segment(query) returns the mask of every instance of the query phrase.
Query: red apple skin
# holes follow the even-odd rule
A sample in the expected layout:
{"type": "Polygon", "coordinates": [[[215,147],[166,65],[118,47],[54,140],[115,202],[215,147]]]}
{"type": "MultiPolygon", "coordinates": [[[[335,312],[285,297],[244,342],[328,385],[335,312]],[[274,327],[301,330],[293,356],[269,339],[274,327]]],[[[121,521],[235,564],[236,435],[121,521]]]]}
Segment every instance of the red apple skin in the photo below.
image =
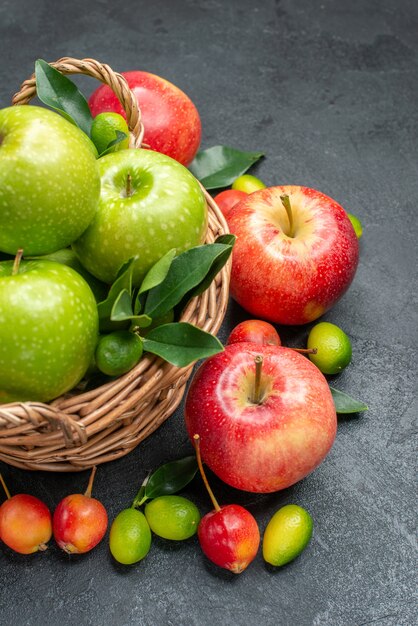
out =
{"type": "Polygon", "coordinates": [[[108,522],[107,512],[102,503],[95,499],[81,494],[74,494],[68,496],[61,500],[54,512],[53,519],[53,531],[54,537],[59,547],[66,552],[70,554],[77,553],[85,553],[93,549],[102,539],[106,533],[108,522]]]}
{"type": "MultiPolygon", "coordinates": [[[[189,97],[179,88],[162,77],[143,71],[130,71],[122,73],[136,97],[140,108],[145,131],[143,142],[153,150],[163,153],[175,159],[186,166],[192,161],[198,150],[201,139],[201,120],[196,107],[189,97]]],[[[126,115],[118,99],[109,86],[103,84],[93,92],[89,99],[89,104],[93,117],[102,112],[111,111],[118,113],[126,118],[126,115]]]]}
{"type": "Polygon", "coordinates": [[[52,535],[52,523],[51,514],[47,506],[40,500],[32,495],[24,494],[16,494],[4,502],[0,508],[0,538],[6,545],[16,552],[23,554],[31,554],[36,552],[46,550],[46,545],[52,535]]]}
{"type": "Polygon", "coordinates": [[[289,348],[248,343],[226,345],[225,351],[206,360],[197,370],[190,385],[185,402],[185,422],[190,438],[196,433],[201,435],[201,456],[211,470],[224,482],[236,488],[251,492],[268,493],[289,487],[309,474],[323,461],[335,440],[337,424],[335,406],[325,377],[307,358],[289,348]],[[258,354],[263,358],[261,386],[265,394],[260,404],[255,404],[250,400],[254,390],[255,368],[254,359],[258,354]]]}
{"type": "Polygon", "coordinates": [[[275,328],[269,323],[262,320],[245,320],[233,328],[227,340],[227,345],[235,343],[249,342],[264,345],[281,345],[281,339],[275,328]]]}
{"type": "Polygon", "coordinates": [[[308,323],[318,318],[335,304],[348,288],[354,277],[358,263],[359,249],[357,237],[345,210],[334,200],[316,190],[298,186],[277,186],[256,191],[230,209],[227,220],[230,231],[238,237],[234,246],[230,289],[232,297],[245,309],[254,316],[279,324],[297,325],[308,323]],[[287,237],[289,222],[280,198],[284,193],[289,196],[294,216],[295,232],[293,237],[287,237]]]}
{"type": "Polygon", "coordinates": [[[221,506],[219,511],[214,510],[204,516],[199,523],[198,532],[198,539],[203,552],[213,563],[236,574],[241,573],[254,559],[257,554],[260,542],[260,534],[256,520],[249,511],[240,505],[232,504],[221,506]]]}

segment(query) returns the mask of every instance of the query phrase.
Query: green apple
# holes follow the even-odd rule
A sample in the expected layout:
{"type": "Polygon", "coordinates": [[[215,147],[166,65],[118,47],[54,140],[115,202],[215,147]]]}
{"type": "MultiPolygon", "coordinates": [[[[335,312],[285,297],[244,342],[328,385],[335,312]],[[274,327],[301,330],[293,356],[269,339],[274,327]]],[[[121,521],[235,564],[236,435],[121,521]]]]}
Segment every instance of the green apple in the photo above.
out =
{"type": "Polygon", "coordinates": [[[138,285],[149,269],[169,250],[175,248],[177,254],[203,242],[207,226],[207,211],[205,198],[199,183],[185,167],[170,157],[147,149],[128,149],[109,154],[98,160],[101,177],[101,194],[98,209],[92,222],[73,247],[81,262],[91,274],[106,283],[113,282],[121,266],[132,257],[138,257],[133,269],[133,284],[138,285]]]}
{"type": "Polygon", "coordinates": [[[100,281],[86,270],[79,260],[72,248],[64,248],[49,254],[38,258],[49,260],[64,264],[72,268],[84,278],[90,287],[95,297],[97,303],[106,299],[109,290],[109,286],[100,281]]]}
{"type": "Polygon", "coordinates": [[[0,251],[15,255],[19,248],[23,248],[25,255],[46,254],[70,245],[87,227],[93,218],[97,207],[100,190],[100,180],[96,157],[97,151],[87,135],[57,113],[38,106],[15,106],[0,110],[0,251]]]}
{"type": "Polygon", "coordinates": [[[73,388],[83,377],[93,357],[98,337],[98,315],[96,302],[88,284],[75,270],[63,264],[47,260],[21,261],[16,274],[13,261],[0,262],[0,403],[29,400],[47,402],[73,388]]]}

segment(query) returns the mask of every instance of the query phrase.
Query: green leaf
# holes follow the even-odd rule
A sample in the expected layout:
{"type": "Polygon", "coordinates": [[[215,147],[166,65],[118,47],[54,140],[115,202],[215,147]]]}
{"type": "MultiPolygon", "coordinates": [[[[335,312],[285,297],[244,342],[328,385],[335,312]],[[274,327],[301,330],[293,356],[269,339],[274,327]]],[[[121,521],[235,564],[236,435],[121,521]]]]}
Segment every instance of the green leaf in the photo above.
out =
{"type": "Polygon", "coordinates": [[[142,282],[138,292],[138,296],[147,291],[159,285],[166,277],[176,253],[176,249],[171,249],[158,261],[153,265],[146,275],[142,282]]]}
{"type": "Polygon", "coordinates": [[[205,150],[199,151],[192,163],[188,166],[190,170],[206,189],[215,189],[231,185],[235,179],[244,173],[256,162],[264,155],[260,152],[244,152],[230,147],[217,145],[205,150]]]}
{"type": "Polygon", "coordinates": [[[171,495],[176,493],[189,484],[196,474],[198,469],[197,461],[195,456],[189,456],[178,460],[166,463],[153,472],[143,483],[133,503],[133,507],[140,507],[146,500],[164,495],[171,495]]]}
{"type": "Polygon", "coordinates": [[[98,303],[98,309],[100,326],[100,330],[108,329],[108,323],[111,318],[113,306],[119,297],[122,291],[126,290],[128,294],[132,294],[132,281],[133,265],[137,257],[133,257],[129,261],[122,265],[114,282],[110,288],[106,299],[98,303]]]}
{"type": "Polygon", "coordinates": [[[236,239],[235,235],[228,234],[219,236],[214,243],[224,245],[227,247],[216,257],[215,257],[206,275],[203,280],[185,294],[180,302],[176,307],[175,316],[179,316],[181,312],[186,306],[191,299],[203,293],[210,285],[213,280],[228,260],[231,254],[236,239]]]}
{"type": "Polygon", "coordinates": [[[119,321],[129,319],[133,316],[132,304],[131,299],[131,295],[127,289],[123,289],[118,295],[112,307],[110,318],[113,321],[119,321]]]}
{"type": "Polygon", "coordinates": [[[189,323],[180,322],[165,324],[157,327],[150,331],[147,336],[142,338],[144,350],[160,356],[165,360],[179,367],[184,367],[200,359],[208,357],[223,351],[223,347],[220,341],[214,336],[189,323]]]}
{"type": "Polygon", "coordinates": [[[158,285],[149,291],[143,312],[153,318],[158,318],[162,316],[181,302],[185,295],[202,283],[219,257],[219,263],[225,262],[232,249],[230,245],[214,243],[194,247],[174,258],[164,280],[158,285]]]}
{"type": "Polygon", "coordinates": [[[337,414],[338,413],[343,414],[347,414],[360,412],[368,410],[368,406],[364,403],[349,396],[349,395],[330,386],[330,388],[333,398],[337,414]]]}
{"type": "Polygon", "coordinates": [[[110,141],[106,147],[99,155],[99,157],[101,157],[109,153],[113,147],[127,138],[127,134],[119,130],[115,130],[116,137],[114,140],[110,141]]]}
{"type": "Polygon", "coordinates": [[[152,323],[152,319],[146,315],[134,315],[132,308],[132,298],[127,289],[123,289],[119,294],[114,303],[111,311],[110,320],[114,322],[126,321],[129,320],[131,324],[141,328],[144,328],[148,326],[152,323]]]}
{"type": "Polygon", "coordinates": [[[233,246],[236,240],[236,236],[232,234],[228,233],[228,234],[221,235],[217,237],[214,243],[219,243],[227,245],[233,246]]]}
{"type": "Polygon", "coordinates": [[[38,59],[35,64],[35,72],[37,95],[42,102],[60,113],[69,121],[76,125],[90,137],[90,132],[93,119],[86,99],[73,82],[66,76],[61,73],[42,59],[38,59]]]}

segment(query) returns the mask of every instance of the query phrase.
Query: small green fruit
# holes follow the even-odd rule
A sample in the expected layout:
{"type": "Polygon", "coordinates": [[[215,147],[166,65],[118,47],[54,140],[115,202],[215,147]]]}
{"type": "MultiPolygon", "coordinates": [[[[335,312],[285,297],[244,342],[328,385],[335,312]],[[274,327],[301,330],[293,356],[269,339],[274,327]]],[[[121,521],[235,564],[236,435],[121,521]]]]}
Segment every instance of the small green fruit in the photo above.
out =
{"type": "Polygon", "coordinates": [[[308,544],[311,538],[313,529],[313,521],[309,513],[303,508],[297,505],[289,504],[279,509],[271,518],[265,530],[262,547],[264,560],[274,566],[282,566],[288,563],[297,557],[305,548],[308,544]]]}
{"type": "Polygon", "coordinates": [[[103,373],[110,376],[118,376],[127,372],[138,363],[142,355],[143,348],[141,339],[134,333],[127,330],[119,330],[105,335],[101,336],[96,347],[95,358],[98,369],[103,373]]]}
{"type": "Polygon", "coordinates": [[[149,552],[151,545],[151,531],[147,521],[143,513],[136,509],[130,508],[122,511],[117,515],[110,528],[109,541],[109,545],[110,551],[115,560],[122,564],[128,565],[136,563],[143,559],[149,552]]]}
{"type": "Polygon", "coordinates": [[[98,151],[99,155],[106,151],[109,153],[129,148],[129,129],[125,119],[117,113],[113,112],[104,112],[99,114],[94,118],[91,129],[91,138],[98,151]],[[117,131],[125,134],[126,138],[110,147],[108,146],[118,138],[117,131]]]}
{"type": "Polygon", "coordinates": [[[257,190],[264,189],[266,186],[261,180],[254,176],[249,174],[244,174],[235,180],[232,185],[233,190],[241,191],[248,194],[252,193],[257,190]]]}
{"type": "Polygon", "coordinates": [[[184,497],[175,495],[166,495],[155,498],[145,505],[145,515],[152,531],[160,537],[171,540],[184,540],[194,535],[197,531],[198,525],[200,521],[200,512],[194,503],[184,497]]]}

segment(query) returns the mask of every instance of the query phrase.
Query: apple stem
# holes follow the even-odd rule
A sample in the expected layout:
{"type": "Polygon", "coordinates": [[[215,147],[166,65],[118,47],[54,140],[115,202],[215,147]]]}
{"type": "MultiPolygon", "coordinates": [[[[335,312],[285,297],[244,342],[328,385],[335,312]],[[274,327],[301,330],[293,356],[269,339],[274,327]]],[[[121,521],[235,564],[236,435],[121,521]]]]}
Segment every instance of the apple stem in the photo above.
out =
{"type": "Polygon", "coordinates": [[[2,485],[6,495],[7,499],[10,499],[11,497],[11,495],[8,489],[3,477],[1,473],[0,474],[0,481],[2,485]]]}
{"type": "Polygon", "coordinates": [[[84,494],[84,496],[89,497],[91,497],[93,485],[94,480],[97,469],[97,466],[93,466],[90,476],[87,488],[84,494]]]}
{"type": "Polygon", "coordinates": [[[13,265],[12,271],[12,275],[17,275],[19,270],[19,268],[23,253],[23,249],[19,248],[16,254],[13,265]]]}
{"type": "Polygon", "coordinates": [[[261,375],[262,371],[263,359],[261,355],[257,355],[254,360],[255,366],[255,375],[254,390],[252,402],[257,405],[261,403],[261,375]]]}
{"type": "Polygon", "coordinates": [[[290,348],[293,350],[300,353],[305,354],[317,354],[317,348],[290,348]]]}
{"type": "Polygon", "coordinates": [[[204,470],[201,457],[200,448],[200,434],[194,434],[193,438],[197,461],[200,473],[202,477],[205,486],[211,499],[214,508],[218,513],[221,509],[211,489],[204,470]]]}
{"type": "Polygon", "coordinates": [[[133,195],[132,184],[132,177],[130,173],[128,173],[126,181],[126,197],[130,197],[133,195]]]}
{"type": "Polygon", "coordinates": [[[284,194],[280,196],[280,197],[282,204],[286,211],[289,223],[289,232],[287,233],[289,237],[293,238],[294,236],[294,230],[293,215],[289,196],[286,194],[284,194]]]}

